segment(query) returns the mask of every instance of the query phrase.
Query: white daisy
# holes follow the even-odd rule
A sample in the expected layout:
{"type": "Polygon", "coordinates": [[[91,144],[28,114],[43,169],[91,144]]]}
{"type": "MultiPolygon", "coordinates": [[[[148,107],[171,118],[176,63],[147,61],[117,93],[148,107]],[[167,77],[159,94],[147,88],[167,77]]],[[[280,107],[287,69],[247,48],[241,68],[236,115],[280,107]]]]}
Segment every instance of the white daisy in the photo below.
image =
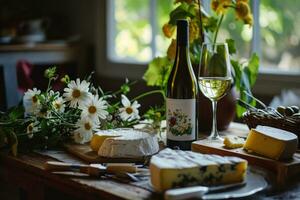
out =
{"type": "Polygon", "coordinates": [[[119,108],[120,115],[119,113],[119,115],[123,121],[131,121],[140,118],[138,109],[140,106],[140,104],[136,101],[134,101],[131,105],[131,103],[128,98],[124,95],[121,95],[122,100],[121,98],[122,105],[125,107],[119,108]]]}
{"type": "Polygon", "coordinates": [[[76,143],[80,144],[84,144],[85,142],[85,138],[83,136],[84,134],[79,133],[81,132],[74,132],[73,138],[75,142],[76,143]]]}
{"type": "Polygon", "coordinates": [[[79,143],[83,143],[88,142],[91,140],[93,133],[99,131],[99,126],[97,125],[92,121],[88,118],[81,118],[76,124],[78,128],[78,129],[75,130],[74,137],[75,142],[79,143]],[[82,142],[79,142],[80,141],[82,142]]]}
{"type": "Polygon", "coordinates": [[[67,88],[64,89],[65,93],[63,95],[65,98],[65,100],[70,102],[70,107],[76,108],[79,105],[81,105],[89,99],[90,93],[88,92],[90,83],[84,80],[81,83],[80,81],[77,77],[76,82],[74,80],[69,83],[67,88]]]}
{"type": "Polygon", "coordinates": [[[36,88],[33,88],[33,90],[30,89],[26,91],[23,97],[23,105],[25,109],[25,113],[28,114],[32,114],[36,113],[40,106],[40,103],[38,99],[38,95],[42,94],[41,93],[41,91],[36,88]]]}
{"type": "Polygon", "coordinates": [[[101,98],[99,100],[99,96],[97,95],[94,96],[91,96],[91,97],[88,102],[83,104],[84,105],[80,107],[82,110],[81,117],[84,118],[86,117],[90,119],[96,123],[100,123],[99,118],[103,119],[107,119],[106,118],[109,113],[104,109],[108,109],[107,102],[101,98]]]}
{"type": "Polygon", "coordinates": [[[61,97],[59,97],[52,102],[54,109],[58,112],[62,112],[60,113],[64,112],[65,108],[65,104],[64,104],[65,102],[63,98],[61,97]]]}

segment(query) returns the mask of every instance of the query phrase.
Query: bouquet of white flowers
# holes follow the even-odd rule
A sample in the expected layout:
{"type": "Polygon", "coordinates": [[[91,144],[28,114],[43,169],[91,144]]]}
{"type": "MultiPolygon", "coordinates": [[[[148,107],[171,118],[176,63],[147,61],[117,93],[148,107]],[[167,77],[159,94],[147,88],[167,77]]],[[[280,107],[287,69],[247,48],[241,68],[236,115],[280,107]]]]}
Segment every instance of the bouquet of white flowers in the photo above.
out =
{"type": "MultiPolygon", "coordinates": [[[[0,146],[7,144],[12,147],[12,152],[16,154],[18,144],[26,149],[39,148],[50,148],[67,141],[73,141],[77,143],[85,143],[90,141],[94,133],[101,129],[129,127],[140,123],[140,115],[139,111],[140,105],[137,100],[150,94],[162,92],[160,90],[147,92],[136,97],[130,101],[126,95],[130,90],[132,83],[127,80],[118,91],[105,93],[100,87],[95,87],[91,82],[91,75],[85,80],[76,79],[71,81],[67,75],[60,80],[66,84],[63,93],[53,91],[50,84],[57,79],[56,67],[45,70],[45,77],[49,80],[47,89],[44,93],[36,88],[30,89],[24,94],[23,100],[23,104],[12,108],[6,112],[0,114],[0,146]]],[[[160,108],[152,108],[142,117],[146,119],[151,119],[154,125],[164,117],[160,112],[160,108]]]]}

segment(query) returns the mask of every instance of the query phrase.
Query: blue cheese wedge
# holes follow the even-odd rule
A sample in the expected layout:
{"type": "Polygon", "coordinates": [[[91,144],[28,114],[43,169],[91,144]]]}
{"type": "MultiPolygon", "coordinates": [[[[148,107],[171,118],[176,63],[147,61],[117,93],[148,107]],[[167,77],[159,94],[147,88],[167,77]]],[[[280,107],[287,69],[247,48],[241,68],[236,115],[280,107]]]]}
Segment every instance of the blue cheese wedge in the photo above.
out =
{"type": "Polygon", "coordinates": [[[194,185],[215,185],[242,182],[246,176],[247,162],[246,160],[236,157],[230,157],[207,154],[202,154],[189,151],[173,150],[166,148],[158,153],[157,155],[152,156],[150,163],[151,183],[156,191],[163,191],[172,188],[189,186],[194,185]]]}

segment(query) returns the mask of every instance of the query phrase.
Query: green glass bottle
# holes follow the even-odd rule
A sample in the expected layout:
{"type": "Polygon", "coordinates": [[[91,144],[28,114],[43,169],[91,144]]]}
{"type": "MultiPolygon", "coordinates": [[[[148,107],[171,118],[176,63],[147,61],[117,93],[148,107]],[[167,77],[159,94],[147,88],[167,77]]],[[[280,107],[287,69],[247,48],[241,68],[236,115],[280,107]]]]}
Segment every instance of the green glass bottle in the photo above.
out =
{"type": "Polygon", "coordinates": [[[198,130],[197,127],[197,97],[198,89],[197,82],[191,63],[189,55],[189,49],[188,20],[177,20],[177,40],[176,55],[173,67],[170,74],[167,85],[166,102],[167,136],[167,146],[171,148],[178,148],[184,150],[191,150],[191,143],[197,139],[198,130]]]}

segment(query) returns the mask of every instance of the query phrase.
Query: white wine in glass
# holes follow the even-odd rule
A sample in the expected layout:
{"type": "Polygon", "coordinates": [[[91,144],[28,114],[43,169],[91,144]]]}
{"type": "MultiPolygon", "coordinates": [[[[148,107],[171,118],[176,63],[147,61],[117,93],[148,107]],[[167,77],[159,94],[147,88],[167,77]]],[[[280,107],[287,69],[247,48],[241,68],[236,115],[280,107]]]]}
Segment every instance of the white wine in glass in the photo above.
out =
{"type": "Polygon", "coordinates": [[[213,114],[213,118],[212,129],[209,139],[214,140],[223,140],[219,135],[217,129],[217,120],[216,116],[217,106],[217,101],[226,95],[229,90],[230,90],[232,81],[231,72],[231,66],[229,60],[228,48],[226,43],[218,43],[214,44],[204,43],[202,47],[202,52],[201,57],[198,77],[199,87],[204,96],[210,99],[212,103],[213,114]]]}

